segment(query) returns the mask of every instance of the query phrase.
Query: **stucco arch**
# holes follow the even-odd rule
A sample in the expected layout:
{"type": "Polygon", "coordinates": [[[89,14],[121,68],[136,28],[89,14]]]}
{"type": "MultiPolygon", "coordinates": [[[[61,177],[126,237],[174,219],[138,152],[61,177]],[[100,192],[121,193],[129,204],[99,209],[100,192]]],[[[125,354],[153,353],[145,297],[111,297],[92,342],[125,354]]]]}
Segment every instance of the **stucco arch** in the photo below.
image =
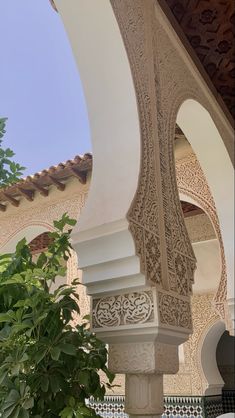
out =
{"type": "Polygon", "coordinates": [[[193,89],[185,89],[181,92],[175,93],[170,110],[170,119],[172,126],[177,123],[183,132],[192,147],[199,164],[199,169],[205,178],[210,199],[201,195],[196,191],[192,195],[191,184],[187,187],[179,187],[179,191],[196,200],[203,209],[209,216],[213,224],[220,242],[222,263],[222,270],[220,286],[215,299],[222,318],[226,320],[228,329],[233,333],[234,325],[234,241],[234,170],[232,160],[232,155],[230,155],[231,146],[228,146],[231,141],[231,126],[227,124],[222,125],[219,114],[215,124],[215,110],[210,103],[203,98],[193,89]],[[226,306],[223,304],[226,300],[226,306]]]}
{"type": "Polygon", "coordinates": [[[234,245],[234,175],[233,166],[222,138],[212,118],[207,110],[198,102],[192,99],[188,99],[183,102],[179,108],[176,121],[184,133],[191,145],[196,155],[207,180],[209,186],[214,199],[219,221],[225,254],[228,281],[227,286],[227,296],[228,300],[234,296],[234,282],[233,278],[234,270],[234,253],[233,249],[234,245]]]}
{"type": "Polygon", "coordinates": [[[199,343],[199,348],[198,353],[199,357],[198,361],[200,370],[203,378],[204,384],[204,395],[213,395],[220,394],[224,385],[224,382],[220,374],[217,363],[216,358],[216,353],[217,345],[222,335],[225,330],[225,324],[221,321],[214,321],[209,324],[207,328],[203,334],[199,343]]]}
{"type": "Polygon", "coordinates": [[[192,242],[192,244],[197,261],[197,267],[195,273],[194,283],[193,288],[193,293],[199,291],[200,285],[200,271],[206,272],[211,280],[211,287],[213,287],[214,291],[218,292],[220,284],[220,282],[226,280],[226,275],[224,263],[224,259],[223,244],[217,226],[214,222],[214,219],[210,211],[203,201],[194,196],[193,193],[182,193],[179,187],[179,192],[180,200],[191,203],[196,206],[202,209],[204,213],[208,218],[211,224],[215,234],[215,238],[210,243],[210,247],[206,247],[207,242],[204,242],[203,250],[197,251],[197,244],[192,242]]]}
{"type": "Polygon", "coordinates": [[[26,224],[12,234],[9,238],[2,246],[0,249],[1,254],[7,253],[11,253],[15,251],[15,248],[17,244],[21,239],[26,238],[26,239],[28,243],[32,241],[35,238],[44,232],[53,231],[53,230],[52,226],[46,223],[29,223],[31,224],[26,224]]]}
{"type": "Polygon", "coordinates": [[[83,86],[87,106],[90,128],[93,154],[94,158],[92,178],[87,202],[79,222],[80,233],[85,230],[125,218],[127,212],[130,206],[137,187],[140,164],[140,141],[139,120],[137,108],[135,91],[128,59],[118,25],[110,1],[95,2],[91,0],[71,0],[68,7],[67,1],[54,1],[62,19],[71,44],[83,86]]]}

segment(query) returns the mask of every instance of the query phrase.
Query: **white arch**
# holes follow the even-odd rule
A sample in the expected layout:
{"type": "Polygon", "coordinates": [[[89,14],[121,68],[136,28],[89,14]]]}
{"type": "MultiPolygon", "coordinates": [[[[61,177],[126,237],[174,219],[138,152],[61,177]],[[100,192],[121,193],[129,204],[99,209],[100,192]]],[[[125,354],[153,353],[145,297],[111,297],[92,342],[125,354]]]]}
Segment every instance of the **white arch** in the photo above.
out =
{"type": "Polygon", "coordinates": [[[221,393],[224,383],[219,371],[216,359],[216,353],[217,345],[219,341],[221,336],[225,330],[225,324],[221,321],[216,321],[207,331],[204,336],[201,344],[200,357],[201,368],[207,383],[204,395],[216,395],[221,393]]]}
{"type": "Polygon", "coordinates": [[[83,230],[89,230],[97,226],[121,220],[125,217],[130,206],[137,187],[140,162],[140,141],[139,122],[135,91],[128,59],[118,25],[109,0],[69,0],[56,0],[55,4],[63,20],[74,54],[83,86],[88,111],[94,160],[92,179],[88,199],[79,223],[80,237],[83,230]]]}
{"type": "Polygon", "coordinates": [[[89,294],[103,292],[104,285],[106,291],[120,287],[120,280],[107,280],[111,272],[118,277],[125,277],[125,288],[141,285],[145,283],[145,279],[140,270],[140,261],[136,254],[133,238],[128,228],[128,223],[126,217],[137,189],[140,167],[140,155],[141,143],[138,111],[135,90],[129,62],[124,44],[116,18],[109,0],[55,0],[55,4],[62,19],[68,36],[79,71],[87,106],[90,127],[93,157],[93,172],[87,201],[78,223],[73,232],[73,246],[79,256],[79,264],[83,271],[83,277],[89,294]],[[123,258],[125,262],[118,262],[123,258]]]}
{"type": "Polygon", "coordinates": [[[177,117],[177,122],[192,146],[204,173],[214,199],[219,219],[221,232],[223,240],[226,261],[228,282],[227,287],[227,294],[228,304],[231,304],[231,314],[234,321],[234,250],[234,172],[232,163],[220,134],[208,111],[200,104],[196,100],[188,99],[183,102],[179,109],[177,117]]]}

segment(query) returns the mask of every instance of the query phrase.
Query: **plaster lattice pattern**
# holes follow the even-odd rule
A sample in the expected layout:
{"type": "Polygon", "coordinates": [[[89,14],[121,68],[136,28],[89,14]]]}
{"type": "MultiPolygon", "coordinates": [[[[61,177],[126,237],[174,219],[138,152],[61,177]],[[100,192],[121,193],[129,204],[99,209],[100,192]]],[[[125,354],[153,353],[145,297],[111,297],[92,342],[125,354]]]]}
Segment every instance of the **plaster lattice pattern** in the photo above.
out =
{"type": "Polygon", "coordinates": [[[152,372],[155,368],[154,356],[154,344],[152,343],[144,342],[140,344],[120,344],[110,345],[109,350],[110,356],[109,365],[110,369],[116,372],[122,370],[128,373],[128,371],[134,373],[148,373],[152,372]]]}
{"type": "Polygon", "coordinates": [[[227,280],[225,258],[223,243],[220,228],[219,222],[214,201],[205,177],[196,156],[192,153],[187,157],[176,162],[177,184],[178,182],[179,191],[191,197],[196,201],[197,201],[202,208],[208,215],[211,221],[219,241],[220,246],[222,266],[219,286],[215,297],[215,301],[218,311],[223,319],[226,319],[226,307],[225,305],[227,293],[227,280]]]}
{"type": "Polygon", "coordinates": [[[154,321],[154,308],[152,291],[146,291],[144,292],[135,292],[127,294],[117,295],[104,297],[100,299],[93,299],[93,307],[92,324],[93,328],[108,327],[115,327],[123,325],[128,325],[139,324],[154,321]]]}
{"type": "MultiPolygon", "coordinates": [[[[188,297],[192,287],[195,264],[195,259],[183,219],[177,190],[172,143],[174,136],[174,128],[171,136],[166,124],[161,95],[161,74],[158,56],[159,47],[155,28],[158,24],[155,17],[153,0],[147,3],[137,0],[133,3],[127,0],[122,1],[112,0],[111,3],[119,25],[127,51],[132,71],[136,91],[140,122],[142,155],[138,190],[128,214],[130,227],[136,246],[136,251],[140,258],[142,271],[145,275],[148,284],[153,284],[166,290],[170,289],[174,292],[188,297]],[[177,288],[180,282],[180,289],[177,288]]],[[[183,307],[181,302],[181,306],[176,304],[174,310],[178,318],[174,323],[180,322],[181,326],[184,322],[188,325],[190,321],[183,320],[180,311],[183,307]]],[[[161,322],[168,321],[167,316],[163,313],[161,322]]],[[[165,303],[170,303],[172,299],[165,299],[165,303]]],[[[189,308],[186,312],[190,315],[189,308]]],[[[174,121],[172,128],[176,126],[174,121]]]]}
{"type": "MultiPolygon", "coordinates": [[[[175,123],[179,106],[186,100],[190,98],[198,102],[208,110],[213,120],[216,121],[216,126],[230,155],[233,156],[231,137],[228,129],[222,120],[220,115],[220,111],[215,109],[212,105],[211,99],[207,96],[203,89],[198,88],[197,82],[193,77],[180,55],[174,47],[164,29],[161,25],[157,28],[158,50],[158,56],[160,64],[161,84],[160,88],[161,94],[161,101],[169,131],[169,137],[173,136],[173,129],[175,132],[175,123]],[[170,119],[167,122],[167,113],[170,119]]],[[[226,319],[228,329],[231,325],[227,311],[226,302],[226,291],[227,283],[224,250],[222,242],[218,219],[212,197],[200,167],[194,155],[194,161],[190,162],[191,167],[188,171],[189,165],[183,173],[184,169],[181,160],[181,172],[183,176],[179,175],[178,165],[177,168],[177,178],[180,190],[187,195],[187,193],[197,201],[202,203],[202,207],[209,216],[212,222],[221,245],[222,271],[220,284],[215,299],[218,310],[222,318],[226,319]],[[181,188],[180,179],[187,180],[186,187],[181,188]]],[[[174,181],[174,175],[171,180],[174,181]]]]}
{"type": "MultiPolygon", "coordinates": [[[[220,116],[211,105],[211,103],[204,93],[202,89],[198,89],[196,83],[190,73],[185,63],[181,58],[176,49],[173,48],[171,43],[163,28],[159,28],[158,33],[159,45],[162,45],[159,49],[159,55],[162,79],[161,89],[162,95],[161,99],[164,103],[164,111],[169,113],[169,128],[171,131],[171,121],[175,122],[178,110],[181,104],[189,98],[197,101],[203,105],[207,109],[208,109],[213,120],[216,121],[216,126],[228,150],[232,156],[232,148],[230,135],[225,125],[223,124],[220,116]],[[174,74],[171,72],[174,68],[174,74]]],[[[221,282],[216,297],[217,307],[224,319],[226,314],[225,310],[226,290],[226,275],[224,251],[220,232],[218,219],[213,200],[201,168],[196,160],[194,155],[194,161],[191,161],[183,174],[184,183],[187,179],[186,187],[181,188],[179,181],[183,177],[177,174],[177,178],[180,191],[187,193],[196,200],[203,203],[202,207],[209,215],[221,244],[222,268],[221,282]]],[[[181,159],[181,172],[184,171],[181,159]]]]}
{"type": "Polygon", "coordinates": [[[180,363],[179,372],[175,375],[164,375],[164,393],[171,395],[204,395],[204,392],[207,386],[207,382],[202,371],[200,360],[200,348],[204,336],[215,322],[219,320],[219,317],[212,305],[213,298],[214,294],[204,294],[200,295],[193,295],[192,300],[193,335],[191,334],[188,341],[183,345],[184,351],[184,362],[180,363]]]}
{"type": "Polygon", "coordinates": [[[160,319],[160,323],[175,327],[180,327],[188,329],[192,329],[190,303],[186,300],[182,300],[166,293],[166,294],[159,292],[158,295],[159,305],[160,319]]]}
{"type": "Polygon", "coordinates": [[[210,221],[210,220],[206,214],[200,214],[202,215],[198,215],[191,217],[189,217],[185,219],[186,226],[189,234],[190,239],[192,243],[211,240],[216,238],[216,235],[213,227],[210,221]]]}

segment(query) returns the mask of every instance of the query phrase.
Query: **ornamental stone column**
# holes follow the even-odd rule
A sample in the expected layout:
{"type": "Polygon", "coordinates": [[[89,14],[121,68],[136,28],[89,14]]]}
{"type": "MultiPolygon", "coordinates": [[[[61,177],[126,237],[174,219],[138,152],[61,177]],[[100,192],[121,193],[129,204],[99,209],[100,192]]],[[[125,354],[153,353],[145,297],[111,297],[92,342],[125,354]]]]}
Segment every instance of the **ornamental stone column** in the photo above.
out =
{"type": "Polygon", "coordinates": [[[77,252],[80,266],[83,270],[83,281],[92,300],[92,328],[100,338],[109,344],[109,368],[115,372],[126,374],[126,412],[132,416],[140,417],[149,416],[160,417],[163,411],[163,374],[178,372],[178,345],[184,342],[192,331],[190,304],[190,295],[195,265],[195,259],[185,227],[177,191],[173,152],[175,120],[170,121],[163,93],[158,53],[160,46],[158,40],[159,23],[156,17],[155,0],[55,0],[56,7],[63,19],[77,61],[87,103],[93,148],[94,167],[88,200],[78,226],[73,235],[73,245],[77,252]]]}

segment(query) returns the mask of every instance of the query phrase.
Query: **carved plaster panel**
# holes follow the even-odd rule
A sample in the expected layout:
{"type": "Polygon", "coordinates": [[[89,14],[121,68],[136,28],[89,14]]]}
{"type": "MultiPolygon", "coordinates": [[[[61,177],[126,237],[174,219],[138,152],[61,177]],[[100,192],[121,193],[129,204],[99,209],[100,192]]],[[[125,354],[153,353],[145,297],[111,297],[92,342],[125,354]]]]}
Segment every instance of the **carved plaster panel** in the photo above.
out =
{"type": "Polygon", "coordinates": [[[192,298],[192,308],[193,328],[193,332],[190,336],[188,341],[183,344],[184,356],[184,362],[179,365],[179,372],[175,375],[164,376],[164,394],[173,395],[196,395],[194,396],[204,395],[207,384],[201,367],[200,354],[202,341],[205,334],[212,324],[219,320],[219,317],[212,305],[213,294],[204,294],[200,295],[194,295],[192,298]]]}
{"type": "Polygon", "coordinates": [[[154,344],[150,342],[142,342],[144,343],[132,344],[133,343],[109,345],[109,365],[110,369],[114,372],[123,373],[153,373],[155,369],[155,363],[154,344]]]}
{"type": "Polygon", "coordinates": [[[148,291],[136,292],[125,294],[109,296],[98,299],[93,298],[92,317],[92,324],[93,328],[111,327],[128,326],[128,325],[141,324],[154,321],[154,309],[153,294],[151,290],[148,291]]]}
{"type": "Polygon", "coordinates": [[[191,242],[193,243],[211,240],[216,238],[215,230],[214,229],[210,220],[206,214],[201,214],[195,216],[189,217],[185,219],[186,226],[188,231],[191,242]]]}
{"type": "Polygon", "coordinates": [[[160,311],[162,325],[171,323],[174,327],[185,327],[189,330],[191,321],[186,315],[190,316],[189,297],[192,287],[195,264],[195,259],[184,221],[177,190],[173,149],[173,142],[175,130],[175,121],[171,121],[170,128],[167,112],[165,112],[162,94],[161,66],[159,56],[160,46],[156,29],[158,24],[154,11],[155,4],[153,0],[146,2],[139,0],[133,2],[129,0],[110,0],[118,22],[127,52],[135,86],[140,122],[142,156],[138,188],[127,217],[136,247],[136,251],[140,258],[142,273],[146,275],[146,285],[155,285],[165,291],[171,290],[176,295],[161,298],[160,311]],[[176,317],[169,319],[165,308],[167,301],[171,307],[171,314],[176,317]],[[177,295],[185,296],[186,300],[177,299],[177,295]]]}
{"type": "Polygon", "coordinates": [[[135,343],[111,344],[109,347],[109,367],[113,372],[124,373],[172,373],[176,373],[178,370],[178,350],[177,346],[163,343],[145,342],[135,343]]]}
{"type": "Polygon", "coordinates": [[[221,254],[221,262],[222,266],[220,283],[216,294],[214,300],[217,309],[220,314],[222,319],[226,320],[228,326],[228,318],[226,318],[226,309],[225,305],[227,293],[227,279],[225,257],[223,244],[219,222],[214,201],[205,177],[200,165],[194,153],[190,153],[186,158],[176,161],[176,170],[178,187],[180,192],[194,199],[202,208],[209,217],[213,226],[214,230],[219,241],[221,254]]]}
{"type": "Polygon", "coordinates": [[[73,219],[78,219],[81,209],[85,205],[86,193],[81,192],[74,197],[65,199],[62,198],[52,202],[50,200],[47,205],[44,199],[39,202],[34,202],[38,205],[28,205],[24,210],[20,208],[17,210],[17,214],[12,214],[7,212],[7,215],[1,216],[1,220],[0,247],[4,246],[7,242],[11,241],[18,232],[29,226],[44,226],[50,230],[53,228],[53,221],[60,218],[66,211],[73,219]]]}
{"type": "Polygon", "coordinates": [[[188,300],[184,300],[171,295],[166,293],[159,292],[158,295],[159,304],[160,322],[162,325],[174,327],[178,327],[185,328],[190,330],[192,329],[191,314],[190,302],[188,300]]]}

